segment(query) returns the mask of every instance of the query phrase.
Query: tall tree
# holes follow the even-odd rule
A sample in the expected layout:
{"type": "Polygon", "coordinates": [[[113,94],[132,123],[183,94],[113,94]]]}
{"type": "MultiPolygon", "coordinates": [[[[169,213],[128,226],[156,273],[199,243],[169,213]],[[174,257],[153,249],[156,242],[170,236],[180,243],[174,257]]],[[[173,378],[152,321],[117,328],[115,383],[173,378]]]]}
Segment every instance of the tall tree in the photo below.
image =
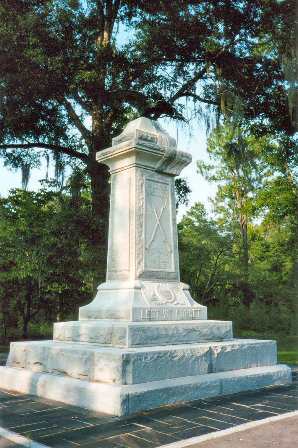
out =
{"type": "MultiPolygon", "coordinates": [[[[198,162],[199,171],[210,181],[217,182],[217,192],[214,204],[217,217],[223,228],[228,228],[234,234],[241,270],[239,277],[244,293],[244,303],[249,304],[254,297],[250,285],[251,248],[249,242],[253,238],[256,220],[261,222],[269,216],[278,216],[278,212],[292,222],[290,234],[295,234],[294,230],[297,220],[297,180],[295,176],[297,164],[297,145],[295,137],[288,137],[282,132],[269,133],[256,137],[252,131],[252,127],[242,118],[238,119],[228,118],[212,132],[208,140],[208,151],[211,159],[210,163],[198,162]],[[279,207],[277,207],[276,197],[279,197],[279,207]]],[[[272,224],[272,219],[268,221],[272,224]]]]}
{"type": "Polygon", "coordinates": [[[265,138],[256,138],[248,132],[244,132],[246,128],[227,123],[214,130],[208,141],[208,150],[212,163],[207,164],[203,162],[198,162],[199,171],[210,181],[219,182],[216,201],[218,209],[225,215],[225,219],[237,226],[234,230],[234,234],[239,234],[241,243],[239,253],[240,261],[244,278],[248,279],[249,251],[248,230],[249,222],[253,217],[252,200],[255,196],[255,193],[260,186],[266,170],[258,157],[259,147],[265,144],[265,138]]]}
{"type": "Polygon", "coordinates": [[[214,220],[207,216],[204,206],[200,203],[196,203],[189,210],[178,225],[180,259],[182,280],[189,284],[191,288],[192,296],[200,303],[208,305],[217,304],[222,298],[226,301],[227,286],[226,288],[227,270],[226,266],[230,261],[232,250],[232,240],[231,235],[219,226],[214,220]]]}
{"type": "Polygon", "coordinates": [[[0,200],[0,314],[4,329],[8,326],[13,317],[16,323],[15,327],[21,326],[23,338],[28,336],[29,325],[37,316],[40,321],[47,322],[59,319],[76,311],[77,305],[85,301],[91,293],[92,285],[91,277],[93,267],[90,263],[90,198],[79,198],[75,195],[70,195],[68,191],[58,192],[44,189],[38,192],[31,192],[20,190],[12,190],[8,197],[0,200]]]}
{"type": "Polygon", "coordinates": [[[281,66],[278,56],[274,51],[263,51],[264,42],[276,35],[284,18],[290,14],[291,2],[248,0],[174,0],[170,2],[162,0],[156,2],[124,0],[2,0],[0,6],[0,145],[7,163],[23,167],[25,185],[28,177],[28,166],[38,163],[37,151],[52,152],[59,167],[64,163],[73,165],[75,161],[85,168],[90,177],[94,215],[98,218],[93,245],[99,248],[98,259],[105,253],[107,231],[108,197],[107,169],[96,163],[96,153],[110,144],[112,137],[120,131],[128,120],[138,115],[156,118],[165,116],[180,120],[189,120],[190,111],[200,115],[217,110],[235,109],[235,98],[240,98],[243,112],[248,119],[258,119],[259,130],[269,123],[290,132],[291,128],[281,66]]]}

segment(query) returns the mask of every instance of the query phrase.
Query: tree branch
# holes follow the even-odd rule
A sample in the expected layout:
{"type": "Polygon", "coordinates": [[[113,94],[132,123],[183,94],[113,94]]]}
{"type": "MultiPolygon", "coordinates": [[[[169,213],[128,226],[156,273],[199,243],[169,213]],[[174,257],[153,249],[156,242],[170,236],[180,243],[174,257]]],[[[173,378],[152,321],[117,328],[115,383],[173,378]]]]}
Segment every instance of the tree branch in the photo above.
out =
{"type": "Polygon", "coordinates": [[[192,97],[197,100],[201,102],[203,102],[207,104],[219,106],[219,102],[207,99],[200,96],[194,93],[189,92],[191,93],[186,93],[182,96],[187,97],[192,97]]]}
{"type": "Polygon", "coordinates": [[[91,143],[91,133],[83,124],[80,118],[79,118],[70,102],[66,98],[65,100],[64,98],[63,103],[68,114],[70,119],[79,131],[87,144],[88,145],[92,144],[91,143]]]}
{"type": "Polygon", "coordinates": [[[178,91],[170,98],[170,100],[172,103],[176,101],[178,99],[184,96],[185,96],[186,93],[191,93],[191,90],[195,85],[203,76],[206,72],[206,67],[199,72],[192,77],[194,78],[192,78],[182,85],[178,91]]]}
{"type": "Polygon", "coordinates": [[[154,103],[150,102],[148,98],[142,93],[134,90],[124,89],[112,91],[110,93],[111,97],[115,96],[116,98],[120,97],[123,98],[131,104],[141,108],[143,115],[157,118],[163,114],[183,120],[183,116],[175,109],[174,104],[179,98],[187,97],[191,97],[198,101],[208,104],[218,106],[218,102],[201,97],[203,96],[198,95],[191,90],[199,79],[201,79],[207,69],[203,69],[179,88],[179,89],[173,96],[168,99],[162,99],[158,100],[154,103]]]}
{"type": "Polygon", "coordinates": [[[112,5],[112,16],[111,18],[113,22],[114,23],[117,17],[120,6],[120,0],[114,0],[113,4],[112,5]]]}
{"type": "Polygon", "coordinates": [[[15,143],[17,144],[0,144],[0,149],[32,149],[36,148],[47,149],[54,151],[63,153],[69,156],[80,159],[81,160],[85,163],[89,163],[89,159],[87,155],[83,153],[81,153],[68,147],[65,147],[57,145],[41,143],[33,143],[19,144],[15,143]]]}
{"type": "Polygon", "coordinates": [[[86,100],[85,100],[76,92],[77,93],[72,93],[72,96],[75,101],[84,109],[89,113],[93,112],[91,107],[86,100]]]}
{"type": "Polygon", "coordinates": [[[144,109],[149,106],[149,101],[147,97],[147,96],[140,92],[132,89],[121,89],[117,90],[113,90],[108,93],[108,98],[110,98],[113,102],[114,98],[126,101],[135,106],[142,107],[140,108],[144,109]]]}

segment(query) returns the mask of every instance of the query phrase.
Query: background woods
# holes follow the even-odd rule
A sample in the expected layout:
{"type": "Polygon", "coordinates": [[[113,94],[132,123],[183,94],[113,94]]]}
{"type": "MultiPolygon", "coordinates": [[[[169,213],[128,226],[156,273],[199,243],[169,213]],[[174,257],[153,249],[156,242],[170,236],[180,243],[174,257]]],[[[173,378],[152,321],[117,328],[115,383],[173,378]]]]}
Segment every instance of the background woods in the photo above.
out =
{"type": "MultiPolygon", "coordinates": [[[[209,306],[210,317],[234,319],[237,331],[276,331],[284,334],[295,333],[297,326],[297,219],[297,60],[295,38],[295,0],[276,1],[198,0],[149,1],[119,0],[0,0],[0,152],[6,166],[22,170],[23,190],[14,190],[0,201],[0,311],[3,338],[45,333],[53,320],[70,318],[81,304],[89,300],[105,273],[109,184],[106,168],[96,163],[96,152],[106,148],[129,120],[142,115],[155,119],[164,117],[190,125],[199,120],[208,133],[209,163],[198,162],[198,172],[217,185],[212,217],[207,214],[202,204],[195,204],[179,223],[182,280],[190,284],[194,298],[209,306]],[[41,191],[27,191],[30,169],[41,166],[55,167],[55,179],[50,179],[47,170],[41,191]]],[[[189,189],[184,179],[176,183],[178,203],[185,203],[189,189]]]]}

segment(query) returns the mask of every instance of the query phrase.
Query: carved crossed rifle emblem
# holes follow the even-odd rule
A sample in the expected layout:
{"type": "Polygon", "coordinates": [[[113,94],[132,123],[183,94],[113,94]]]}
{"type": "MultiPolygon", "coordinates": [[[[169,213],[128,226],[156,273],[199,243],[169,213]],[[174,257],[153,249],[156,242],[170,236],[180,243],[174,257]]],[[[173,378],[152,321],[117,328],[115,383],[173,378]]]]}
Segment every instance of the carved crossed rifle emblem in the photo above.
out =
{"type": "Polygon", "coordinates": [[[158,213],[157,209],[158,208],[151,205],[151,207],[153,210],[156,220],[154,228],[150,239],[149,242],[146,247],[147,251],[149,249],[153,242],[158,229],[159,228],[163,234],[165,243],[166,243],[170,252],[171,252],[171,246],[167,238],[167,235],[161,223],[161,219],[164,211],[166,208],[168,202],[168,198],[167,195],[164,199],[163,203],[158,213]]]}

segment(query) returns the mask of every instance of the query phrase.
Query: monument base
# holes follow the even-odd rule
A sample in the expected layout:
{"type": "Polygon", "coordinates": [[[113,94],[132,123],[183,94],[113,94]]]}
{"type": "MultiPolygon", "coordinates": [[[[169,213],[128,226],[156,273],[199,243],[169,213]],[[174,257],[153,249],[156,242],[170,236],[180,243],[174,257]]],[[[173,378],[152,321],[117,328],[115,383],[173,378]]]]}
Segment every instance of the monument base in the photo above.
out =
{"type": "Polygon", "coordinates": [[[59,322],[54,324],[53,340],[64,342],[79,342],[96,343],[102,346],[121,347],[140,347],[196,343],[207,341],[218,341],[229,340],[233,338],[232,321],[226,321],[205,320],[177,321],[158,321],[136,322],[117,320],[84,320],[80,321],[59,322]]]}
{"type": "Polygon", "coordinates": [[[189,286],[181,282],[175,281],[163,282],[139,280],[137,281],[108,281],[99,285],[96,295],[92,302],[79,308],[79,320],[119,320],[140,322],[155,321],[174,321],[197,320],[207,320],[207,307],[199,304],[192,299],[189,290],[189,286]]]}
{"type": "Polygon", "coordinates": [[[211,397],[226,395],[244,391],[253,390],[269,386],[290,384],[291,380],[291,371],[289,367],[283,365],[267,366],[192,376],[188,376],[172,379],[132,385],[120,385],[89,382],[59,375],[39,373],[17,368],[0,367],[0,387],[6,389],[54,400],[89,409],[93,411],[106,413],[119,416],[124,416],[165,405],[211,397]]]}
{"type": "MultiPolygon", "coordinates": [[[[118,415],[125,415],[173,403],[223,395],[275,385],[287,384],[291,382],[291,370],[286,366],[276,364],[276,341],[229,339],[221,341],[178,343],[179,337],[186,338],[182,327],[181,334],[177,333],[174,343],[165,345],[122,347],[102,346],[95,342],[36,341],[12,343],[6,367],[0,367],[0,388],[36,395],[93,410],[118,415]]],[[[154,324],[159,331],[163,326],[168,325],[165,342],[175,327],[172,323],[147,323],[149,331],[154,324]]],[[[83,322],[57,324],[58,329],[79,327],[83,322]]],[[[184,326],[190,325],[191,330],[189,334],[193,334],[195,324],[202,327],[202,322],[183,322],[184,326]]],[[[89,337],[96,326],[96,322],[88,322],[89,327],[86,333],[89,337]]],[[[220,330],[222,322],[216,327],[216,323],[210,322],[211,326],[220,330]]],[[[137,344],[137,338],[133,337],[129,340],[137,344]]],[[[137,323],[129,323],[132,329],[137,323]]],[[[64,336],[55,330],[56,335],[64,336]]],[[[144,329],[146,325],[138,324],[144,329]]],[[[98,336],[95,331],[95,341],[98,336]]]]}

